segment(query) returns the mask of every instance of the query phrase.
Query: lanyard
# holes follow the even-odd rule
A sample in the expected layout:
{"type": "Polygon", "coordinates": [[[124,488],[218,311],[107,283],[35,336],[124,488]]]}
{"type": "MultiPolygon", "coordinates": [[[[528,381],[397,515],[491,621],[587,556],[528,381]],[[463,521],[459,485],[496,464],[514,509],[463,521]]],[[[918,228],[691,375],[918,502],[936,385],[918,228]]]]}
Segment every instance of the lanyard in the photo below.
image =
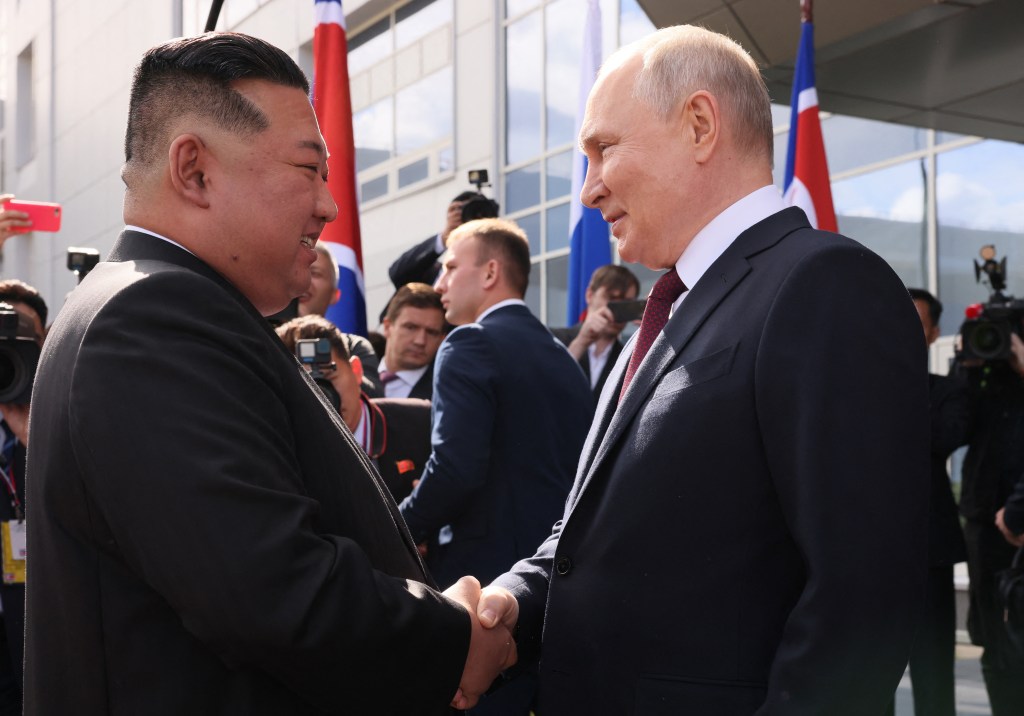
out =
{"type": "Polygon", "coordinates": [[[0,454],[0,475],[9,494],[12,506],[19,522],[24,519],[24,510],[18,497],[14,471],[13,456],[16,439],[12,438],[4,445],[2,454],[0,454]],[[9,450],[11,457],[10,461],[5,457],[9,450]]]}

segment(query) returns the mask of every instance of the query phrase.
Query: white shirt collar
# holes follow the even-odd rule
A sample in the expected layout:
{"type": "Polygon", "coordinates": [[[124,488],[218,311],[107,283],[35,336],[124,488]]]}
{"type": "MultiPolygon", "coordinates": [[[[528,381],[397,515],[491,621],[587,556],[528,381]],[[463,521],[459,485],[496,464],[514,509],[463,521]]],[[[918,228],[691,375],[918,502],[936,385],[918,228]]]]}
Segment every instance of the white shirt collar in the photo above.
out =
{"type": "MultiPolygon", "coordinates": [[[[396,379],[384,385],[385,397],[408,397],[410,392],[416,385],[426,372],[430,365],[429,363],[420,368],[414,369],[394,371],[396,379]],[[401,383],[404,385],[393,387],[395,383],[401,383]]],[[[388,369],[385,359],[381,359],[378,368],[379,373],[382,373],[388,369]]]]}
{"type": "Polygon", "coordinates": [[[506,299],[491,306],[478,316],[475,322],[479,323],[488,315],[499,309],[507,306],[518,305],[525,306],[527,305],[523,299],[506,299]]]}
{"type": "MultiPolygon", "coordinates": [[[[770,216],[786,208],[778,189],[773,185],[767,185],[747,195],[729,206],[697,233],[676,262],[675,269],[688,289],[694,287],[707,270],[742,232],[770,216]]],[[[674,311],[690,291],[686,291],[673,305],[674,311]]]]}
{"type": "Polygon", "coordinates": [[[171,244],[193,255],[196,255],[185,247],[171,239],[152,231],[133,225],[125,225],[124,229],[146,234],[162,240],[171,244]]]}

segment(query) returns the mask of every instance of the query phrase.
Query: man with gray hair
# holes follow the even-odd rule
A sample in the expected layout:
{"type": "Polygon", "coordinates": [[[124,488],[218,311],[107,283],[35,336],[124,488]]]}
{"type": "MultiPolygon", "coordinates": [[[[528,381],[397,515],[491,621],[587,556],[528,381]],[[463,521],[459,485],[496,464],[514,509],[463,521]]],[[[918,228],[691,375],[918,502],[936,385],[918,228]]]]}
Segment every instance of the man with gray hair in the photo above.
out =
{"type": "Polygon", "coordinates": [[[754,61],[733,41],[699,27],[668,27],[615,53],[602,69],[589,98],[579,141],[590,162],[581,198],[610,222],[622,259],[665,271],[649,297],[641,327],[623,351],[604,388],[563,516],[533,557],[522,560],[485,590],[478,609],[485,623],[518,624],[519,662],[527,666],[539,656],[540,706],[545,716],[591,713],[862,716],[883,712],[904,670],[924,581],[929,454],[926,352],[914,308],[901,282],[883,260],[852,240],[812,229],[800,208],[785,208],[772,181],[772,134],[769,97],[754,61]]]}

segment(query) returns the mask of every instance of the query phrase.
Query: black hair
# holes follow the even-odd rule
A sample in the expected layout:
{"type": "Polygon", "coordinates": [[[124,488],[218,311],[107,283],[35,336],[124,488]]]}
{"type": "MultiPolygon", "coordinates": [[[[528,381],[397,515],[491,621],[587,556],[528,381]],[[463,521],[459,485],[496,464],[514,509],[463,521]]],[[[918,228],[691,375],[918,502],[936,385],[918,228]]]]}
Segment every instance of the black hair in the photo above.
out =
{"type": "Polygon", "coordinates": [[[46,303],[37,289],[18,279],[0,280],[0,301],[8,303],[21,303],[30,308],[39,316],[40,322],[44,328],[47,324],[48,310],[46,303]]]}
{"type": "Polygon", "coordinates": [[[918,288],[909,288],[908,291],[913,301],[919,300],[925,302],[933,326],[938,326],[943,309],[942,303],[934,296],[926,290],[918,288]]]}
{"type": "Polygon", "coordinates": [[[264,41],[244,34],[217,32],[190,38],[179,38],[155,47],[146,52],[135,71],[132,84],[125,144],[126,163],[148,164],[166,148],[160,146],[171,120],[186,114],[195,114],[209,119],[224,129],[242,134],[255,134],[269,127],[269,120],[261,110],[230,85],[241,79],[259,79],[309,92],[309,84],[301,69],[286,53],[264,41]]]}

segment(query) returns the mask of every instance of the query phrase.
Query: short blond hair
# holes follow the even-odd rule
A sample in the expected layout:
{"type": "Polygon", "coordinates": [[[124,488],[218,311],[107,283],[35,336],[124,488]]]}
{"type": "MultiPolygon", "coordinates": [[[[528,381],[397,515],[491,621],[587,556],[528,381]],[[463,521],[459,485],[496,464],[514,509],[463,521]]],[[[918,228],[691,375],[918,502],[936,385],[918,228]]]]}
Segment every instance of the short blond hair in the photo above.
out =
{"type": "Polygon", "coordinates": [[[529,281],[530,265],[529,241],[525,232],[512,221],[494,218],[488,218],[469,221],[452,230],[445,244],[450,247],[467,238],[474,237],[479,238],[479,245],[476,266],[495,258],[501,264],[507,285],[521,296],[525,296],[529,281]]]}

